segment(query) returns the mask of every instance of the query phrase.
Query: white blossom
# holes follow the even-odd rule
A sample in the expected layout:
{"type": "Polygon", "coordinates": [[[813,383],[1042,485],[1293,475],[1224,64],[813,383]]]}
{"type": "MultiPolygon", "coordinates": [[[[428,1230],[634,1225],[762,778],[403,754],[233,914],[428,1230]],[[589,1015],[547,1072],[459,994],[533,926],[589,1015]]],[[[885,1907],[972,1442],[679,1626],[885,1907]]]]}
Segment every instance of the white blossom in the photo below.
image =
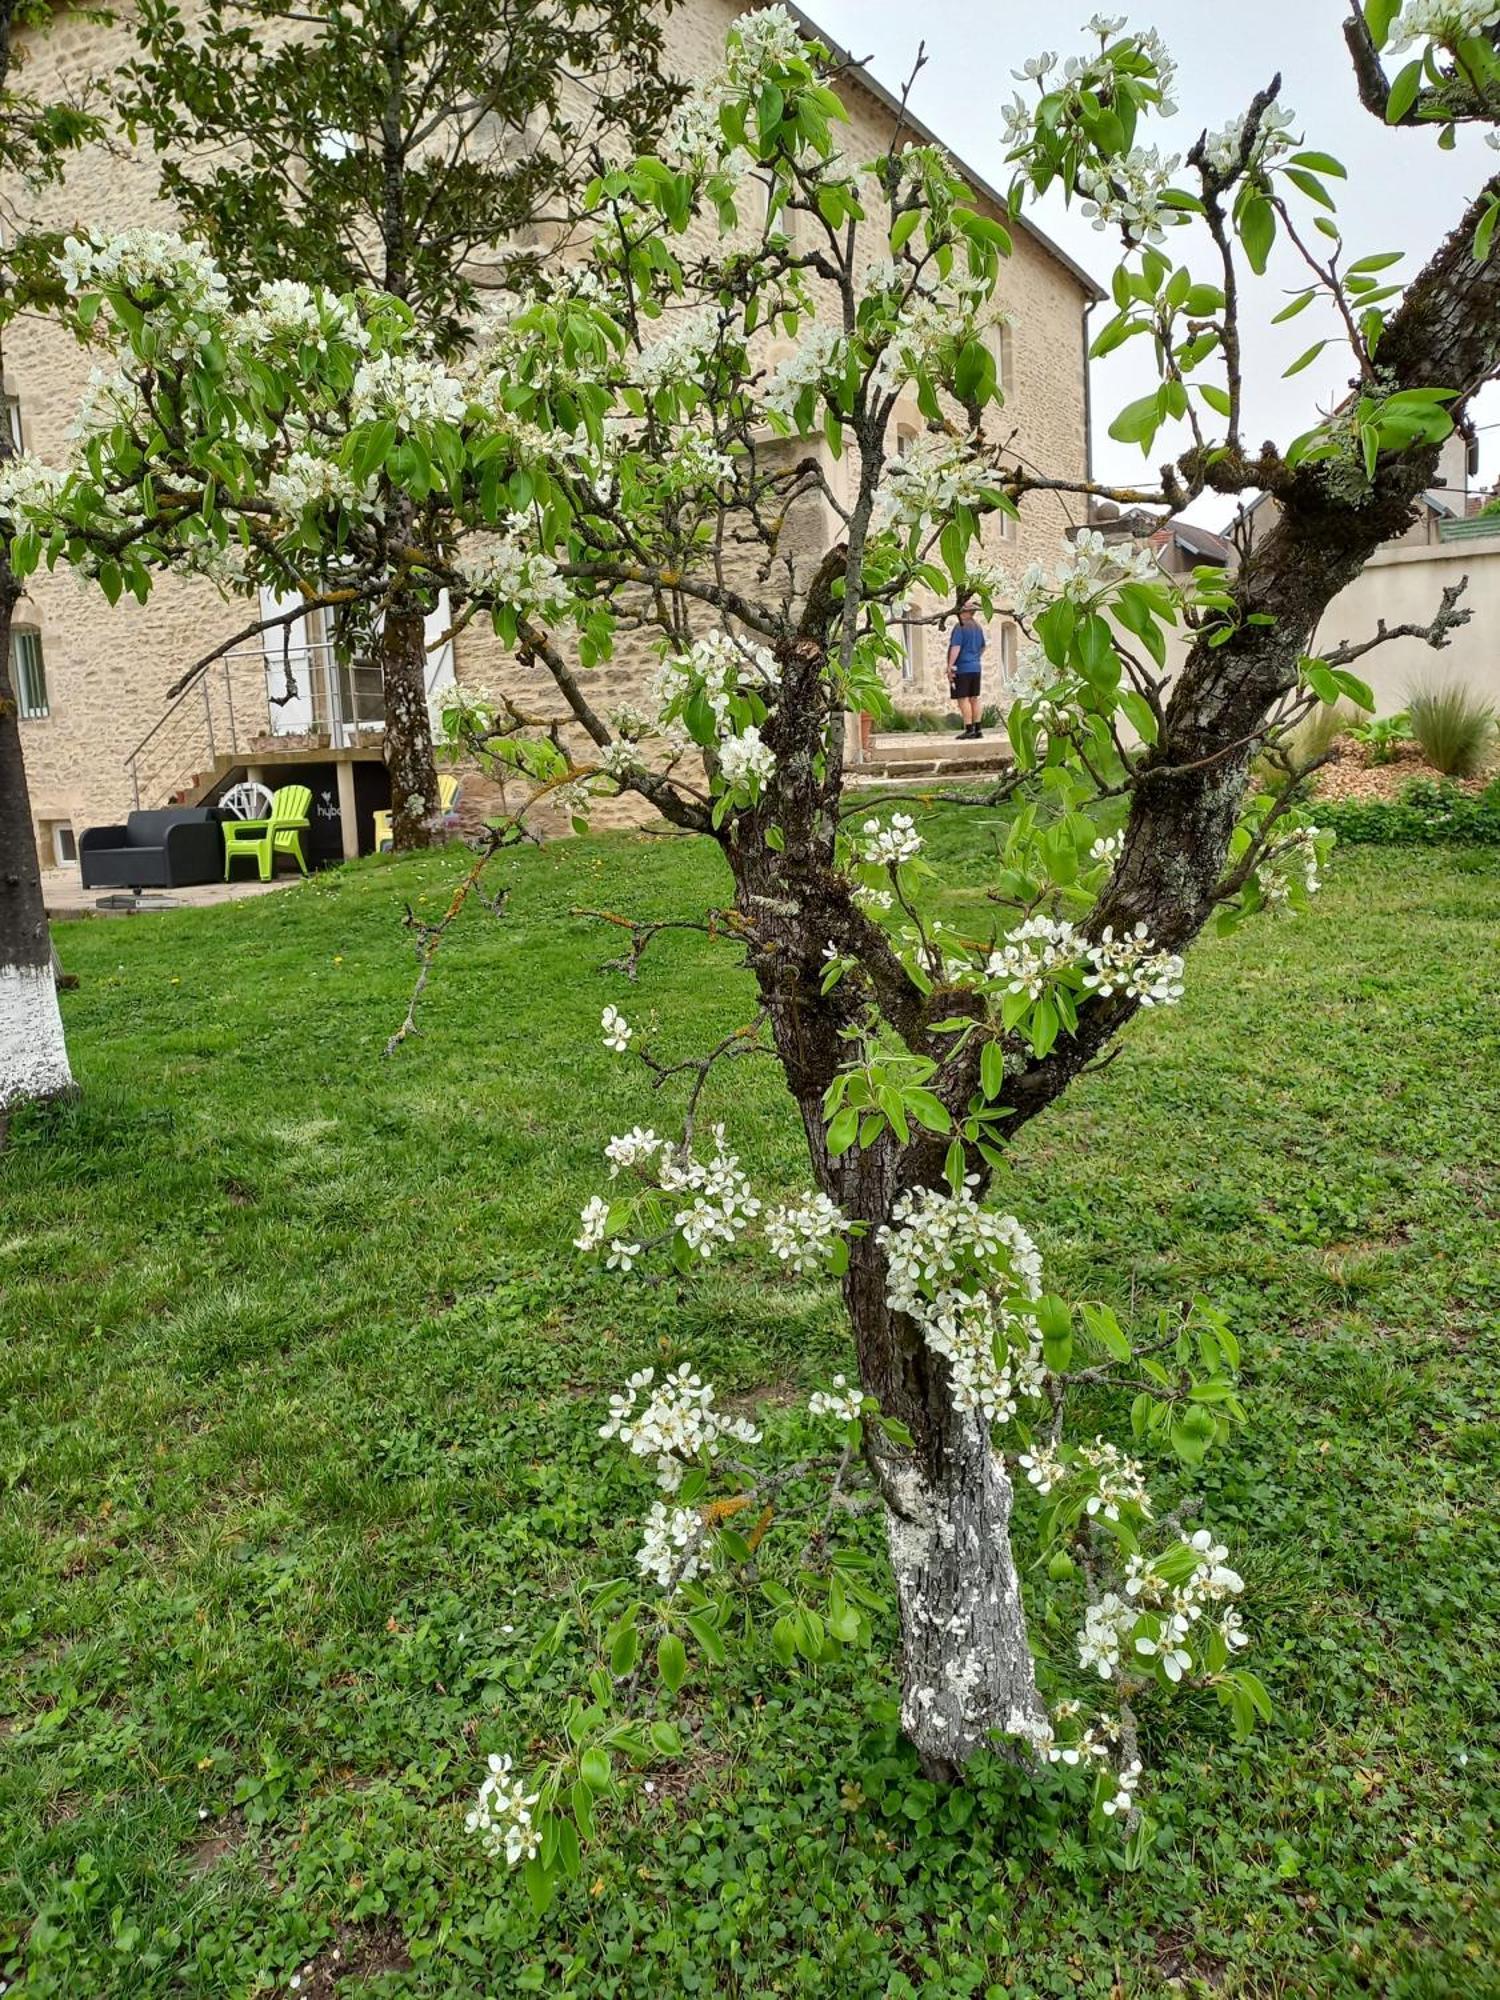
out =
{"type": "Polygon", "coordinates": [[[621,1170],[640,1167],[653,1163],[669,1142],[658,1137],[652,1129],[635,1126],[628,1133],[610,1138],[604,1150],[606,1159],[610,1162],[610,1178],[616,1178],[621,1170]]]}
{"type": "Polygon", "coordinates": [[[799,1203],[773,1206],[766,1211],[764,1226],[768,1245],[777,1257],[799,1275],[808,1275],[826,1268],[829,1249],[834,1241],[848,1226],[847,1218],[826,1194],[816,1190],[806,1195],[799,1203]]]}
{"type": "Polygon", "coordinates": [[[611,1003],[605,1007],[601,1016],[601,1027],[605,1047],[615,1053],[626,1053],[634,1031],[625,1016],[611,1003]]]}
{"type": "Polygon", "coordinates": [[[1401,54],[1417,40],[1429,38],[1448,47],[1477,36],[1500,21],[1500,7],[1495,0],[1406,0],[1392,27],[1388,50],[1393,55],[1401,54]]]}
{"type": "Polygon", "coordinates": [[[842,333],[835,324],[815,320],[809,324],[796,351],[776,363],[760,393],[761,404],[769,412],[791,422],[798,402],[807,389],[820,390],[843,358],[844,344],[842,333]]]}
{"type": "Polygon", "coordinates": [[[808,1406],[809,1415],[815,1418],[828,1417],[845,1422],[859,1420],[866,1405],[874,1400],[857,1387],[849,1387],[843,1374],[835,1374],[829,1391],[816,1391],[810,1396],[808,1406]]]}
{"type": "Polygon", "coordinates": [[[911,815],[898,812],[884,825],[874,817],[863,822],[862,837],[858,851],[859,859],[870,864],[884,866],[898,866],[916,859],[924,844],[921,835],[917,833],[911,815]]]}
{"type": "Polygon", "coordinates": [[[349,399],[349,419],[356,424],[379,419],[392,419],[401,431],[436,422],[462,423],[469,405],[464,385],[439,362],[414,354],[386,350],[363,361],[355,376],[349,399]]]}
{"type": "Polygon", "coordinates": [[[1025,1470],[1028,1481],[1044,1497],[1050,1494],[1056,1485],[1067,1476],[1069,1468],[1061,1459],[1056,1448],[1039,1442],[1029,1452],[1021,1453],[1017,1462],[1025,1470]]]}
{"type": "Polygon", "coordinates": [[[511,1778],[512,1758],[492,1755],[488,1760],[489,1774],[481,1785],[476,1805],[466,1816],[466,1831],[480,1834],[487,1851],[497,1858],[502,1855],[511,1867],[534,1858],[540,1847],[540,1829],[533,1823],[531,1810],[538,1802],[539,1794],[527,1794],[521,1781],[511,1778]]]}
{"type": "Polygon", "coordinates": [[[1120,1521],[1122,1508],[1132,1508],[1148,1520],[1151,1515],[1151,1502],[1142,1466],[1101,1437],[1096,1437],[1093,1444],[1079,1446],[1077,1455],[1079,1462],[1091,1470],[1095,1489],[1086,1502],[1086,1512],[1091,1516],[1097,1515],[1112,1523],[1120,1521]]]}
{"type": "Polygon", "coordinates": [[[703,1533],[703,1520],[694,1508],[670,1507],[659,1501],[653,1503],[643,1528],[642,1540],[636,1555],[637,1567],[664,1588],[691,1581],[698,1575],[701,1565],[697,1545],[703,1533]]]}
{"type": "Polygon", "coordinates": [[[1116,939],[1112,926],[1106,926],[1099,939],[1088,947],[1089,969],[1084,976],[1084,986],[1106,997],[1118,992],[1146,1007],[1174,1004],[1184,996],[1184,962],[1180,954],[1156,951],[1142,922],[1133,931],[1116,939]]]}
{"type": "Polygon", "coordinates": [[[675,1492],[690,1464],[716,1457],[725,1437],[749,1444],[760,1442],[760,1432],[746,1419],[728,1417],[714,1408],[714,1390],[684,1363],[655,1386],[654,1370],[648,1368],[630,1376],[624,1395],[611,1396],[609,1416],[598,1432],[602,1439],[619,1439],[635,1457],[655,1460],[658,1482],[665,1492],[675,1492]],[[638,1410],[640,1399],[647,1390],[651,1392],[638,1410]]]}
{"type": "Polygon", "coordinates": [[[1104,165],[1081,165],[1077,177],[1079,188],[1088,198],[1080,204],[1081,213],[1091,218],[1097,230],[1119,225],[1130,243],[1161,244],[1167,228],[1187,221],[1187,214],[1168,205],[1165,199],[1181,161],[1179,154],[1163,156],[1157,148],[1135,147],[1125,156],[1112,156],[1104,165]]]}
{"type": "Polygon", "coordinates": [[[609,1203],[596,1196],[589,1199],[581,1213],[581,1234],[573,1240],[576,1248],[586,1252],[596,1249],[604,1242],[609,1212],[609,1203]]]}
{"type": "Polygon", "coordinates": [[[726,737],[719,748],[720,771],[725,783],[731,789],[746,788],[754,792],[771,777],[775,769],[775,753],[763,740],[757,727],[752,724],[739,734],[726,737]]]}
{"type": "Polygon", "coordinates": [[[1088,1606],[1078,1641],[1078,1655],[1080,1666],[1104,1679],[1111,1679],[1118,1671],[1124,1642],[1136,1622],[1137,1612],[1114,1592],[1106,1592],[1095,1604],[1088,1606]]]}

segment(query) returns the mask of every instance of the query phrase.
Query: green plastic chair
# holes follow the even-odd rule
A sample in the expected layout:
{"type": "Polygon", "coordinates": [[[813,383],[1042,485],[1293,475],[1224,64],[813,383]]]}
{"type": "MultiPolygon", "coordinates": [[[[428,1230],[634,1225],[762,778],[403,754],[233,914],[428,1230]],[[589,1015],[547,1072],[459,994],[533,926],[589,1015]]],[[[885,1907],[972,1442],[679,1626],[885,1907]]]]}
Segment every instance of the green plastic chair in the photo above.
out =
{"type": "Polygon", "coordinates": [[[242,855],[257,860],[260,881],[269,881],[273,873],[276,853],[291,853],[304,877],[308,872],[300,836],[309,826],[310,787],[290,784],[273,795],[271,816],[266,820],[224,822],[225,880],[230,880],[233,861],[242,855]]]}

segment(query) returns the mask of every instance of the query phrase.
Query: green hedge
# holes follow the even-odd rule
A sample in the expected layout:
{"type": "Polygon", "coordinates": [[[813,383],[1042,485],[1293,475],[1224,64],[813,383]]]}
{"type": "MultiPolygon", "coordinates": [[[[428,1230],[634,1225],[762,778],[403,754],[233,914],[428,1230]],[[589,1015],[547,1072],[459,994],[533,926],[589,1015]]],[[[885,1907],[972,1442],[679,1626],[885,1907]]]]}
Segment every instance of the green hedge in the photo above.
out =
{"type": "Polygon", "coordinates": [[[1318,826],[1334,831],[1341,842],[1384,845],[1435,844],[1474,846],[1500,846],[1500,780],[1491,783],[1481,795],[1466,794],[1450,781],[1412,780],[1395,802],[1315,801],[1312,812],[1318,826]]]}

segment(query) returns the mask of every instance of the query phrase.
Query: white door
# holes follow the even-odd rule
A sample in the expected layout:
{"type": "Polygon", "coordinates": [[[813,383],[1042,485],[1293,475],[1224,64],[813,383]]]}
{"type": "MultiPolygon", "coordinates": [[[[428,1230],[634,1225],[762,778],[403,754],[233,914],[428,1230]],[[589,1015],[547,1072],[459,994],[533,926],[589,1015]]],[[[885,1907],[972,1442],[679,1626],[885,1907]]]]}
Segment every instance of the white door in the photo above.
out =
{"type": "MultiPolygon", "coordinates": [[[[278,735],[302,735],[312,731],[314,720],[312,693],[310,636],[305,616],[288,623],[270,627],[262,633],[271,734],[278,735]]],[[[262,618],[277,617],[293,609],[300,601],[296,594],[283,597],[264,587],[259,594],[262,618]]]]}

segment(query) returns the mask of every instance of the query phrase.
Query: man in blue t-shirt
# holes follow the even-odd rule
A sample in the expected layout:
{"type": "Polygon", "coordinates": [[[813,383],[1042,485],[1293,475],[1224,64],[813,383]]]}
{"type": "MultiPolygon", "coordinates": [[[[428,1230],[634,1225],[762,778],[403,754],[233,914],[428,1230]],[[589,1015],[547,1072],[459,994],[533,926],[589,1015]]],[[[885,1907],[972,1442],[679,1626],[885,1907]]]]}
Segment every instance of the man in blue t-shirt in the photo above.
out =
{"type": "Polygon", "coordinates": [[[982,655],[986,645],[986,635],[978,623],[972,600],[966,600],[959,606],[957,622],[950,633],[947,664],[951,691],[956,701],[963,725],[958,734],[960,740],[979,740],[982,734],[980,727],[982,655]]]}

